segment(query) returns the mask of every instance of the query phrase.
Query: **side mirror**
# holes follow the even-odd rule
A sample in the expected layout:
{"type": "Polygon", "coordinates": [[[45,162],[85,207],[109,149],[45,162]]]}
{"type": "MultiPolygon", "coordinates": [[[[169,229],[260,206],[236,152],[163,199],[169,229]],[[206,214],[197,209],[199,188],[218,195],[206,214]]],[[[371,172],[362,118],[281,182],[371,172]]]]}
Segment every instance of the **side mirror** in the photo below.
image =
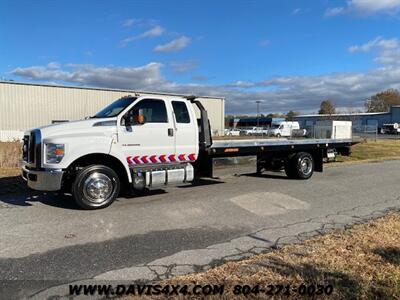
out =
{"type": "Polygon", "coordinates": [[[124,125],[127,126],[141,125],[145,123],[145,117],[142,115],[138,115],[126,114],[123,119],[124,121],[124,125]]]}
{"type": "Polygon", "coordinates": [[[123,117],[123,124],[121,121],[121,125],[124,125],[128,127],[129,126],[131,126],[135,124],[135,120],[134,116],[128,114],[123,117]]]}

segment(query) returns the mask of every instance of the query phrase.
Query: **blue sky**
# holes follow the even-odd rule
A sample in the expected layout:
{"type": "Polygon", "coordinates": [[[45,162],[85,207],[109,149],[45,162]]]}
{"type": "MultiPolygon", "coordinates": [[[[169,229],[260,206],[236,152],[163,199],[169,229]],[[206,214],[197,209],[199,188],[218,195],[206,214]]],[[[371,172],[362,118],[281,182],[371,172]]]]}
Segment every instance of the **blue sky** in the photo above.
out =
{"type": "Polygon", "coordinates": [[[262,100],[262,112],[286,112],[291,109],[306,112],[316,111],[321,101],[330,97],[341,110],[353,110],[362,108],[363,102],[369,95],[387,88],[400,88],[400,0],[296,1],[116,1],[0,1],[0,78],[19,81],[129,89],[150,90],[225,96],[227,113],[254,113],[256,100],[262,100]]]}

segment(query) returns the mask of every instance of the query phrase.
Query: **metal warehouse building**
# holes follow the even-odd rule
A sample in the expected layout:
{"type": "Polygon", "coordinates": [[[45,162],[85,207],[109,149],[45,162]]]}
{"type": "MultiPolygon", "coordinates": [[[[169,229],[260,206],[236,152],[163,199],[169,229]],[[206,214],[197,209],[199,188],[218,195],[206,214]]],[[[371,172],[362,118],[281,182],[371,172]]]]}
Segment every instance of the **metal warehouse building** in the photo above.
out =
{"type": "MultiPolygon", "coordinates": [[[[130,90],[120,90],[96,88],[89,88],[36,84],[31,84],[6,81],[0,81],[0,140],[3,141],[21,138],[24,131],[28,129],[50,124],[55,121],[75,120],[82,119],[87,116],[91,116],[113,101],[123,96],[136,94],[153,96],[158,95],[164,95],[161,93],[145,92],[130,90]]],[[[224,129],[225,102],[224,98],[212,97],[200,97],[199,99],[206,109],[207,109],[213,135],[223,135],[224,129]]]]}
{"type": "Polygon", "coordinates": [[[300,123],[301,127],[305,128],[310,127],[315,125],[317,121],[324,120],[341,120],[352,121],[354,129],[361,131],[365,128],[376,128],[380,129],[383,124],[387,124],[400,123],[400,106],[392,106],[389,112],[375,113],[334,114],[330,115],[300,115],[293,118],[300,123]]]}

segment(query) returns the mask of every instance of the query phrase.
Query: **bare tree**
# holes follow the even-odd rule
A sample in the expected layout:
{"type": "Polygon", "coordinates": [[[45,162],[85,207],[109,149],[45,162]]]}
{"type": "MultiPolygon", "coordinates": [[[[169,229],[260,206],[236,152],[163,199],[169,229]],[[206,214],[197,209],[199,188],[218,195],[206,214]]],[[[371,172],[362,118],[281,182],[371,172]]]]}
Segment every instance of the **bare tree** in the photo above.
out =
{"type": "Polygon", "coordinates": [[[398,90],[394,89],[388,89],[388,90],[380,92],[372,96],[366,100],[365,105],[367,112],[384,112],[389,111],[390,107],[394,105],[400,105],[400,94],[398,90]]]}

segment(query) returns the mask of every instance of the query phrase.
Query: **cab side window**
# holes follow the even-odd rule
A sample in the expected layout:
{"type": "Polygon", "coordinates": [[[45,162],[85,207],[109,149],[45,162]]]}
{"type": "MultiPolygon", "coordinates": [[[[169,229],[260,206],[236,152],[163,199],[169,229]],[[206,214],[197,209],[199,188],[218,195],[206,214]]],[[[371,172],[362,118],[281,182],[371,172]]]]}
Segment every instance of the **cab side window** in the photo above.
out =
{"type": "Polygon", "coordinates": [[[190,123],[190,116],[185,102],[179,101],[172,101],[172,104],[175,116],[177,123],[190,123]]]}
{"type": "Polygon", "coordinates": [[[133,107],[131,111],[130,110],[130,115],[136,117],[139,115],[143,115],[144,117],[145,123],[168,123],[168,118],[165,103],[163,100],[150,99],[146,99],[141,101],[133,107]]]}

